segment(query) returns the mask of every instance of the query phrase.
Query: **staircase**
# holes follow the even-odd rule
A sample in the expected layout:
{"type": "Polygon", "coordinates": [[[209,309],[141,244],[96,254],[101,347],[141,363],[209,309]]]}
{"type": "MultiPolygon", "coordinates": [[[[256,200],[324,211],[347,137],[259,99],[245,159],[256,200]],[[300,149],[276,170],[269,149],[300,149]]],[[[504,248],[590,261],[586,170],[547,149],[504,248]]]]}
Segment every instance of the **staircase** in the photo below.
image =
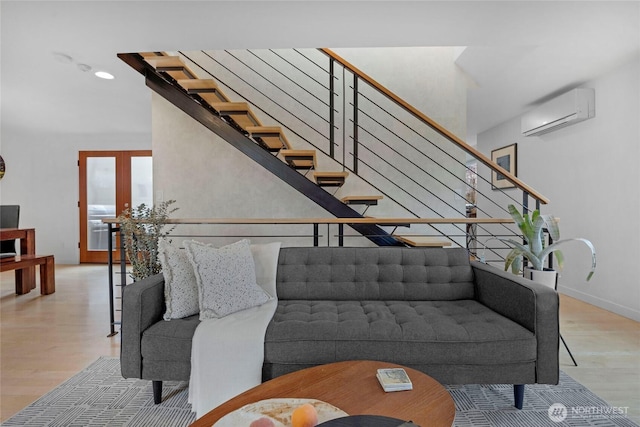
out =
{"type": "MultiPolygon", "coordinates": [[[[235,102],[223,92],[215,80],[198,78],[196,73],[178,57],[152,52],[145,53],[118,55],[126,62],[145,75],[149,86],[226,140],[242,150],[275,174],[337,217],[346,218],[362,218],[362,215],[350,207],[350,201],[342,202],[326,191],[325,188],[338,188],[344,185],[349,173],[345,171],[333,171],[317,170],[316,150],[294,150],[287,139],[286,134],[280,126],[263,124],[247,102],[235,102]],[[311,186],[305,175],[301,175],[298,171],[309,171],[315,185],[311,186]],[[255,152],[256,146],[262,153],[255,152]],[[185,96],[194,102],[189,103],[185,96]],[[202,112],[204,107],[209,114],[202,112]],[[229,132],[232,127],[236,133],[229,132]],[[290,171],[297,171],[293,175],[290,171]],[[269,154],[266,158],[263,153],[269,154]]],[[[392,236],[383,229],[373,224],[352,224],[351,227],[379,246],[402,245],[400,241],[392,236]]],[[[379,200],[382,196],[357,196],[362,200],[379,200]]]]}
{"type": "MultiPolygon", "coordinates": [[[[376,224],[353,224],[352,228],[378,245],[445,246],[465,240],[469,247],[469,229],[454,220],[447,225],[446,218],[466,216],[464,204],[450,202],[449,196],[442,196],[442,190],[455,192],[467,185],[459,176],[468,166],[442,148],[446,143],[470,155],[489,168],[489,173],[497,172],[505,176],[522,191],[522,202],[515,200],[527,211],[530,197],[538,207],[547,202],[545,198],[483,155],[462,141],[328,49],[315,51],[329,58],[328,113],[315,111],[300,100],[300,110],[309,110],[311,119],[302,120],[287,112],[311,130],[301,131],[301,125],[287,122],[287,117],[275,117],[274,109],[282,109],[277,100],[270,100],[264,105],[259,105],[250,93],[264,95],[263,88],[253,86],[255,78],[244,78],[206,51],[194,58],[193,53],[164,54],[160,53],[118,54],[120,58],[145,76],[148,86],[293,187],[338,218],[363,218],[370,207],[393,204],[401,208],[404,216],[443,219],[440,225],[427,224],[413,235],[395,235],[396,225],[390,233],[376,224]],[[353,76],[347,85],[354,90],[349,99],[345,88],[342,94],[342,126],[335,116],[339,108],[333,100],[338,96],[334,81],[338,80],[333,70],[337,64],[353,76]],[[374,191],[370,194],[336,195],[353,175],[364,181],[374,191]],[[231,85],[228,77],[220,78],[201,58],[217,63],[236,77],[231,85]],[[441,159],[424,150],[424,140],[453,159],[444,161],[453,165],[443,166],[441,159]],[[318,169],[319,156],[332,159],[337,167],[332,170],[318,169]],[[405,126],[418,136],[412,139],[395,132],[396,126],[405,126]],[[397,122],[390,126],[378,118],[380,114],[392,116],[397,122]],[[374,105],[382,110],[375,115],[358,104],[374,105]],[[250,87],[246,93],[239,93],[237,80],[250,87]],[[387,169],[401,177],[405,184],[394,182],[387,169]],[[322,149],[315,139],[319,134],[328,141],[322,149]],[[376,96],[393,105],[397,112],[382,103],[376,96]],[[353,131],[345,135],[345,128],[351,122],[353,131]],[[338,141],[336,130],[343,130],[342,141],[338,141]],[[320,127],[308,125],[316,117],[320,127]],[[352,109],[352,116],[346,117],[348,107],[352,109]],[[347,139],[352,140],[352,147],[347,147],[347,139]],[[259,117],[269,117],[264,124],[259,117]],[[404,187],[416,187],[413,192],[404,187]],[[337,153],[342,148],[342,159],[337,153]],[[207,74],[212,78],[199,78],[207,74]]],[[[477,225],[490,238],[513,233],[502,224],[495,230],[485,223],[477,225]]],[[[313,91],[287,77],[294,84],[319,100],[313,91]]],[[[235,53],[228,53],[244,66],[247,59],[239,59],[235,53]]],[[[506,204],[486,198],[503,209],[506,204]]],[[[502,191],[512,204],[515,199],[502,191]]],[[[296,95],[287,94],[291,98],[304,98],[296,95]]]]}

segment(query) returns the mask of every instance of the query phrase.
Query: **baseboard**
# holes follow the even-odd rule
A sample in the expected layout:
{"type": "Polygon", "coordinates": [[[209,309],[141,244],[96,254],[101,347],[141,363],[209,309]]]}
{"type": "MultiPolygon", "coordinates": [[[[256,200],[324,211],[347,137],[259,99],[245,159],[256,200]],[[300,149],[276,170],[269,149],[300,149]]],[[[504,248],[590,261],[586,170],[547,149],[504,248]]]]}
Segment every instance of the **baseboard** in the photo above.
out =
{"type": "Polygon", "coordinates": [[[594,296],[574,289],[564,287],[560,286],[559,293],[575,298],[601,308],[612,312],[636,321],[640,321],[640,311],[603,299],[594,296]]]}

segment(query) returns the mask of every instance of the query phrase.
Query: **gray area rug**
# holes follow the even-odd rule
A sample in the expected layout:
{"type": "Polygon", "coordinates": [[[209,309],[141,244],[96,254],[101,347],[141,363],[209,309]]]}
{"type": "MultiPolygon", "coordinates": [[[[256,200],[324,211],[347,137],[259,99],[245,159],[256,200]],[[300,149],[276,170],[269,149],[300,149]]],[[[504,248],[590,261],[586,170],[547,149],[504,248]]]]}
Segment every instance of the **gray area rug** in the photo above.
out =
{"type": "MultiPolygon", "coordinates": [[[[5,422],[2,426],[98,426],[173,427],[188,426],[195,418],[188,403],[188,382],[165,382],[163,389],[163,403],[154,406],[150,382],[145,380],[124,379],[120,376],[119,359],[103,357],[5,422]]],[[[575,380],[561,372],[560,384],[556,386],[534,385],[525,387],[524,410],[518,410],[513,407],[513,387],[509,385],[479,385],[447,386],[456,404],[455,426],[599,426],[638,426],[626,417],[623,408],[612,407],[575,380]]]]}

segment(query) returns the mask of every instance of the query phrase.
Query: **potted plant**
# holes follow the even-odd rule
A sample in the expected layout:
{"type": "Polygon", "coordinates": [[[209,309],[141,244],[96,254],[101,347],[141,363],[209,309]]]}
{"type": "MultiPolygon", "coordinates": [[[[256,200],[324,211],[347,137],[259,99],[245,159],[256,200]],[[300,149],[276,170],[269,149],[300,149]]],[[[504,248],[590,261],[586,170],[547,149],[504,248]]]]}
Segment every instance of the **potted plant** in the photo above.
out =
{"type": "Polygon", "coordinates": [[[594,273],[596,266],[596,259],[595,248],[589,240],[582,238],[573,238],[560,240],[558,219],[550,215],[541,215],[537,209],[531,215],[527,214],[521,215],[515,206],[511,204],[507,207],[511,216],[522,233],[525,242],[521,243],[511,239],[499,239],[512,247],[505,260],[505,271],[511,267],[513,272],[517,274],[521,271],[524,257],[529,261],[529,268],[524,271],[526,277],[536,281],[544,282],[555,289],[557,274],[553,269],[546,275],[551,276],[546,278],[544,264],[548,256],[552,254],[556,257],[559,270],[564,266],[564,256],[559,249],[560,245],[572,241],[582,242],[590,248],[592,256],[592,265],[586,280],[590,280],[594,273]],[[546,229],[554,242],[546,247],[544,235],[546,229]]]}
{"type": "Polygon", "coordinates": [[[132,270],[130,274],[134,281],[138,281],[161,272],[161,267],[158,257],[158,242],[160,238],[165,237],[172,231],[175,226],[165,231],[163,230],[170,214],[175,212],[178,208],[168,209],[176,200],[169,200],[149,208],[144,202],[134,209],[127,209],[120,214],[117,219],[119,224],[127,258],[132,266],[132,270]]]}

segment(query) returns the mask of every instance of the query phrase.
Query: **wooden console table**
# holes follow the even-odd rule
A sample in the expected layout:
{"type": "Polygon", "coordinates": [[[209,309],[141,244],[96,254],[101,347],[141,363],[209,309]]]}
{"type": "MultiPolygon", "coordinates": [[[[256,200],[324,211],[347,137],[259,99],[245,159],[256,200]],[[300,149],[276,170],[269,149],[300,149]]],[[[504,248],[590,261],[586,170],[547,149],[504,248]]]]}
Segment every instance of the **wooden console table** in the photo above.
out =
{"type": "Polygon", "coordinates": [[[4,271],[15,270],[15,282],[16,294],[21,295],[29,292],[36,287],[35,276],[35,267],[40,265],[40,271],[41,293],[46,295],[55,292],[54,255],[40,256],[35,256],[35,229],[31,228],[26,229],[14,228],[2,228],[0,231],[0,241],[20,239],[20,255],[2,259],[0,263],[0,271],[4,271]]]}

